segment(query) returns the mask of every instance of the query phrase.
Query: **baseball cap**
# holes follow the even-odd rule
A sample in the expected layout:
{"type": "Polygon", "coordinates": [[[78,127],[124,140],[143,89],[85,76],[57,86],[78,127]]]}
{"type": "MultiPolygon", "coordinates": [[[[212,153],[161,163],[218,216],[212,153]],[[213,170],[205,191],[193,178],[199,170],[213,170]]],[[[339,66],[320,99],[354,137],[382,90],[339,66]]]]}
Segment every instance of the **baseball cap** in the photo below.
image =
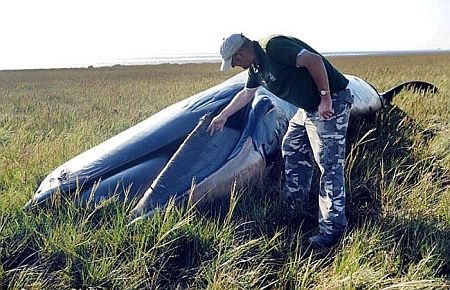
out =
{"type": "Polygon", "coordinates": [[[227,71],[231,68],[232,56],[237,52],[244,42],[246,37],[242,34],[231,34],[231,35],[224,39],[220,48],[220,54],[222,58],[222,63],[220,69],[222,71],[227,71]]]}

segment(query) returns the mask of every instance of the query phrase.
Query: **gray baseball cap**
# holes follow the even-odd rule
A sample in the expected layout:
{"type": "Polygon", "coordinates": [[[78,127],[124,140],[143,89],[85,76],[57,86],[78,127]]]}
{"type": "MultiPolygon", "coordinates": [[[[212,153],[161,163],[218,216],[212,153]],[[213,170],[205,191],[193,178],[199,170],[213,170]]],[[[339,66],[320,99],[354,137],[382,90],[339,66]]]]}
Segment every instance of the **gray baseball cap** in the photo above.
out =
{"type": "Polygon", "coordinates": [[[221,65],[220,70],[225,72],[229,70],[232,66],[231,64],[232,60],[232,56],[237,52],[244,42],[246,37],[242,34],[231,34],[231,35],[224,39],[220,48],[220,54],[222,58],[222,62],[221,65]]]}

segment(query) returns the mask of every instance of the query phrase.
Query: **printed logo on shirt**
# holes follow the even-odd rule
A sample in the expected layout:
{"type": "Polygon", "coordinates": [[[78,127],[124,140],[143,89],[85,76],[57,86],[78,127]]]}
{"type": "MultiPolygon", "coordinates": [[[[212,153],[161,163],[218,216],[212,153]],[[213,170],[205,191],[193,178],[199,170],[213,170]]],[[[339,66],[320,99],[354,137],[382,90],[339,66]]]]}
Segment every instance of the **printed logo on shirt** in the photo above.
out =
{"type": "Polygon", "coordinates": [[[276,77],[269,71],[268,74],[268,78],[271,80],[269,81],[275,82],[276,81],[276,77]]]}

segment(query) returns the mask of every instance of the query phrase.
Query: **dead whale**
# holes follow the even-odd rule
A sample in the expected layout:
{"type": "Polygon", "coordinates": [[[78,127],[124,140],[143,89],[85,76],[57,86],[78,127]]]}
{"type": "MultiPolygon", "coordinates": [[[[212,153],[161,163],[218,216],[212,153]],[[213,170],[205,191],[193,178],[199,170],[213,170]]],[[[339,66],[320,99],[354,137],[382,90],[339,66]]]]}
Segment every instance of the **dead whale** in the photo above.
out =
{"type": "MultiPolygon", "coordinates": [[[[191,192],[194,201],[215,199],[215,197],[229,194],[233,184],[240,188],[257,179],[279,154],[282,137],[287,129],[289,119],[294,115],[298,108],[282,100],[263,88],[259,88],[253,101],[230,118],[227,122],[223,132],[209,136],[206,132],[210,119],[221,111],[244,86],[248,74],[244,71],[221,84],[176,103],[132,127],[64,163],[49,174],[42,182],[31,199],[23,207],[29,209],[50,200],[56,195],[72,196],[79,205],[96,204],[115,195],[122,203],[137,199],[137,204],[130,214],[134,221],[151,214],[156,207],[164,207],[171,198],[183,199],[191,192]]],[[[383,93],[378,93],[376,89],[366,81],[355,76],[346,75],[350,82],[348,87],[354,96],[354,102],[351,113],[352,116],[371,114],[379,110],[404,88],[411,88],[433,92],[437,90],[434,85],[421,81],[412,81],[401,84],[383,93]]]]}

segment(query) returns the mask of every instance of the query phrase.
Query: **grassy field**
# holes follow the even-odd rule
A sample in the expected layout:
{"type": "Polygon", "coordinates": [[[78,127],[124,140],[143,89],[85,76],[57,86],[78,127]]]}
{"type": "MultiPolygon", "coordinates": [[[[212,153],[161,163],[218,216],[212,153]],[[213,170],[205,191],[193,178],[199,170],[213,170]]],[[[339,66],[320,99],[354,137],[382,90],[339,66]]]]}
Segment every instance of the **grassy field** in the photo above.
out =
{"type": "Polygon", "coordinates": [[[132,227],[126,228],[128,207],[111,201],[92,209],[77,208],[69,201],[57,203],[54,208],[24,212],[22,208],[46,174],[67,160],[124,130],[175,102],[218,84],[239,70],[226,74],[218,73],[218,64],[200,64],[19,71],[0,71],[0,289],[70,289],[74,288],[109,289],[357,289],[449,289],[450,282],[450,54],[427,55],[351,57],[331,58],[332,62],[343,72],[360,76],[382,91],[406,80],[425,80],[438,85],[440,92],[432,96],[406,90],[395,98],[393,104],[369,120],[353,120],[349,134],[346,177],[348,189],[347,212],[350,224],[347,234],[338,247],[328,252],[313,252],[307,246],[307,238],[317,226],[317,204],[309,216],[285,208],[279,197],[279,177],[266,178],[257,186],[242,192],[234,190],[231,201],[201,210],[184,205],[170,206],[166,211],[132,227]]]}

